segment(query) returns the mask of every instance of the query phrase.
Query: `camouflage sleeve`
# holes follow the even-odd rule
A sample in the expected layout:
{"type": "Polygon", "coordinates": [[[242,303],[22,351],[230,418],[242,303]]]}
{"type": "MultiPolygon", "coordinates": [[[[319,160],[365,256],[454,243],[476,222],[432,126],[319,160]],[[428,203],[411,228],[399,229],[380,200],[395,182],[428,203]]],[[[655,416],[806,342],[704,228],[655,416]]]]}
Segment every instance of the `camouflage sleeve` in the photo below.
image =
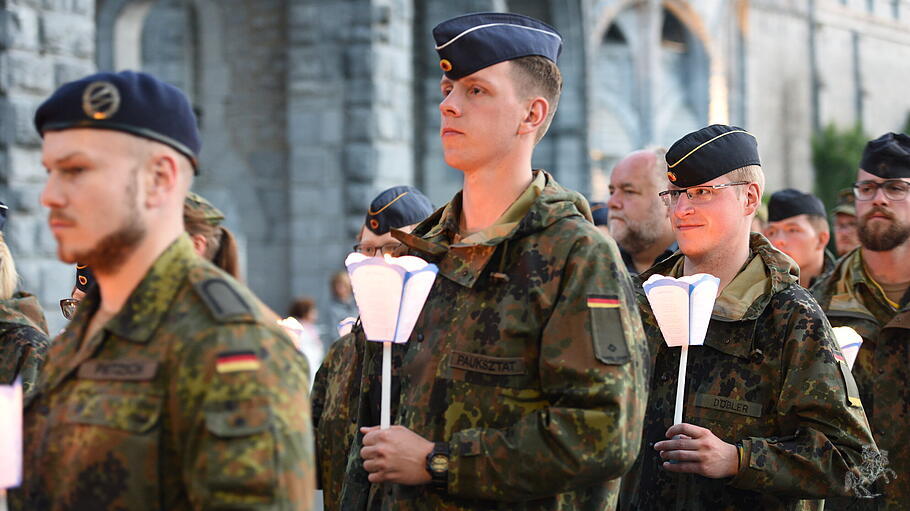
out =
{"type": "MultiPolygon", "coordinates": [[[[353,426],[349,412],[343,417],[338,416],[350,396],[341,396],[340,394],[350,390],[350,385],[344,385],[353,378],[355,356],[353,352],[355,338],[352,332],[335,341],[331,346],[315,377],[311,397],[315,444],[315,452],[317,471],[317,488],[322,489],[327,476],[331,473],[330,465],[337,463],[333,453],[342,447],[338,443],[350,445],[350,439],[346,438],[345,431],[338,431],[338,422],[341,421],[349,429],[353,426]]],[[[347,448],[341,452],[346,453],[347,448]]]]}
{"type": "Polygon", "coordinates": [[[175,448],[182,458],[182,478],[194,509],[229,509],[250,508],[274,510],[308,510],[312,504],[314,480],[312,425],[307,397],[308,369],[306,360],[280,328],[253,323],[221,324],[195,336],[173,355],[176,367],[174,375],[170,379],[170,400],[168,406],[173,431],[164,432],[173,437],[175,448]]]}
{"type": "Polygon", "coordinates": [[[44,364],[46,355],[50,342],[47,335],[36,329],[26,325],[6,331],[0,344],[0,383],[9,384],[13,382],[18,375],[22,380],[25,404],[29,402],[36,389],[39,373],[44,364]]]}
{"type": "Polygon", "coordinates": [[[450,469],[448,493],[464,497],[497,500],[527,500],[605,482],[622,476],[632,465],[639,449],[647,392],[645,377],[646,350],[642,328],[629,278],[613,241],[591,236],[578,239],[564,265],[559,295],[555,297],[553,310],[541,334],[539,367],[540,391],[528,389],[523,397],[529,404],[544,401],[545,406],[529,413],[508,429],[476,428],[456,432],[450,442],[450,469]]]}
{"type": "Polygon", "coordinates": [[[751,437],[741,440],[743,451],[739,472],[730,482],[733,487],[796,497],[851,495],[862,477],[859,470],[864,458],[878,455],[851,373],[841,354],[830,325],[814,299],[801,287],[792,294],[786,293],[774,298],[769,306],[777,309],[771,316],[771,321],[780,322],[772,330],[786,334],[782,357],[782,388],[777,407],[778,421],[795,434],[787,436],[764,438],[751,437]]]}

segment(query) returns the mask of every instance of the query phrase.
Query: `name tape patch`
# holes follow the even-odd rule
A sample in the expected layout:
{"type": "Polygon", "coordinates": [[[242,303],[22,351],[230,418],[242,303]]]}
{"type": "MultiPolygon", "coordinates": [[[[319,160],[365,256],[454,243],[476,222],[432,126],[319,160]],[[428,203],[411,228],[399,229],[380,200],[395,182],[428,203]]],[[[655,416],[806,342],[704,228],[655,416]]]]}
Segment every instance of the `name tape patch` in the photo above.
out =
{"type": "Polygon", "coordinates": [[[78,378],[96,380],[143,381],[152,380],[157,372],[158,362],[153,360],[129,359],[118,359],[116,360],[90,360],[80,364],[77,374],[78,378]]]}
{"type": "Polygon", "coordinates": [[[260,366],[260,362],[258,357],[254,351],[233,351],[229,352],[223,352],[219,354],[216,363],[216,371],[219,373],[228,373],[244,371],[253,371],[258,370],[260,366]]]}
{"type": "Polygon", "coordinates": [[[758,403],[744,401],[718,396],[706,394],[696,394],[695,406],[706,408],[728,412],[736,413],[741,415],[759,418],[762,414],[762,405],[758,403]]]}
{"type": "Polygon", "coordinates": [[[453,351],[449,363],[450,367],[476,372],[495,375],[521,375],[526,373],[525,361],[521,358],[511,358],[493,357],[465,352],[453,351]]]}

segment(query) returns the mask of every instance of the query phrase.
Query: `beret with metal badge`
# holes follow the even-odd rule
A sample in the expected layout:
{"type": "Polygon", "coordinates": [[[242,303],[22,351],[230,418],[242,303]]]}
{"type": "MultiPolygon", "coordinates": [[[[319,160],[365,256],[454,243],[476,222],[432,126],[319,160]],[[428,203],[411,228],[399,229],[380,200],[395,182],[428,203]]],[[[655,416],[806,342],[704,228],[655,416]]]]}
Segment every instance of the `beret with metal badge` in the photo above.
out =
{"type": "Polygon", "coordinates": [[[440,58],[439,65],[449,79],[457,80],[489,66],[502,62],[527,56],[539,55],[556,63],[562,47],[562,37],[553,27],[534,18],[514,13],[491,13],[487,12],[462,15],[445,21],[434,27],[433,34],[436,44],[436,50],[440,58]]]}
{"type": "Polygon", "coordinates": [[[424,220],[433,213],[434,209],[430,200],[416,188],[409,186],[397,186],[388,189],[379,194],[371,203],[365,219],[365,224],[368,229],[378,235],[386,234],[391,230],[419,223],[424,220]]]}
{"type": "Polygon", "coordinates": [[[752,165],[761,165],[755,137],[744,129],[733,126],[715,124],[701,129],[686,135],[672,145],[666,153],[666,159],[668,167],[667,176],[671,183],[681,188],[700,185],[735,170],[752,165]]]}
{"type": "Polygon", "coordinates": [[[145,73],[129,71],[124,71],[117,73],[101,72],[64,84],[39,106],[34,117],[34,126],[42,137],[46,132],[80,128],[106,129],[124,132],[165,144],[177,150],[189,159],[198,173],[197,160],[201,145],[196,117],[185,94],[176,87],[145,73]]]}
{"type": "Polygon", "coordinates": [[[905,178],[910,177],[910,136],[900,133],[893,133],[889,132],[874,140],[867,143],[860,164],[860,168],[865,171],[884,179],[905,178]]]}
{"type": "Polygon", "coordinates": [[[772,222],[776,222],[802,214],[826,217],[826,213],[824,205],[820,199],[814,195],[801,192],[791,188],[778,191],[771,195],[768,205],[768,221],[772,222]]]}
{"type": "Polygon", "coordinates": [[[88,266],[77,263],[76,266],[76,288],[84,292],[88,292],[89,288],[94,284],[95,280],[93,273],[88,266]]]}

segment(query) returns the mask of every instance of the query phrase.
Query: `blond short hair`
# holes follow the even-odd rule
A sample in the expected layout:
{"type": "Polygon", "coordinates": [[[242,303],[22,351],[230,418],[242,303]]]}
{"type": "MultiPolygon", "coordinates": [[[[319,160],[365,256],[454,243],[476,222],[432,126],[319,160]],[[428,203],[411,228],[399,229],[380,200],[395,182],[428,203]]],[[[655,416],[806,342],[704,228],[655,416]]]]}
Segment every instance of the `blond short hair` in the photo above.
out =
{"type": "MultiPolygon", "coordinates": [[[[762,168],[758,165],[749,165],[744,167],[731,171],[726,174],[731,182],[742,181],[746,181],[750,183],[756,183],[759,188],[759,200],[761,199],[765,186],[765,177],[762,168]]],[[[737,193],[741,193],[739,188],[737,188],[737,193]]]]}
{"type": "Polygon", "coordinates": [[[8,246],[5,241],[3,234],[0,232],[0,300],[7,300],[13,297],[17,287],[18,281],[18,275],[14,261],[8,246]]]}

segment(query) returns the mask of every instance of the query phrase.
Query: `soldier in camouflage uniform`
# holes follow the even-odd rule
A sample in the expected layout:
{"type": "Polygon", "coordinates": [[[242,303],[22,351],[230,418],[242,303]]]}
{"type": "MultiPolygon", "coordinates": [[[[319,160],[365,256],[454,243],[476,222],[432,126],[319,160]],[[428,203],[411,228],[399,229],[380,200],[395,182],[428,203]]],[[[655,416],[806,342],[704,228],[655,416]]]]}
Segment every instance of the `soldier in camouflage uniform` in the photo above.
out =
{"type": "Polygon", "coordinates": [[[43,154],[49,177],[40,199],[50,210],[49,222],[58,244],[58,256],[67,263],[77,260],[92,267],[97,282],[53,346],[36,395],[25,414],[25,479],[14,506],[24,510],[70,510],[309,509],[312,501],[313,469],[306,363],[271,313],[249,290],[196,254],[182,224],[183,201],[192,181],[199,144],[195,118],[182,92],[141,72],[101,73],[61,86],[38,110],[34,123],[44,139],[43,154]],[[163,112],[151,119],[144,112],[163,112]]]}
{"type": "Polygon", "coordinates": [[[877,444],[887,455],[891,467],[869,466],[870,471],[883,475],[869,492],[875,499],[828,501],[825,509],[856,509],[899,510],[910,509],[910,426],[908,386],[910,382],[910,268],[907,262],[910,258],[910,136],[889,133],[869,143],[865,150],[854,189],[861,247],[850,252],[842,258],[834,269],[811,289],[834,327],[851,327],[863,340],[852,371],[877,444]]]}
{"type": "MultiPolygon", "coordinates": [[[[2,234],[0,234],[0,384],[10,385],[17,377],[21,378],[25,402],[30,400],[49,345],[48,329],[41,305],[35,296],[22,291],[16,292],[18,276],[13,258],[2,234]]],[[[0,231],[4,226],[8,209],[6,205],[0,202],[0,231]]]]}
{"type": "Polygon", "coordinates": [[[822,509],[821,501],[800,500],[852,494],[865,456],[877,454],[852,378],[825,316],[807,290],[798,285],[798,268],[759,233],[748,234],[752,218],[760,202],[763,179],[754,136],[740,129],[716,124],[690,134],[678,141],[667,153],[671,190],[661,193],[668,204],[680,251],[639,276],[644,281],[655,273],[675,277],[710,272],[721,281],[704,345],[689,349],[682,424],[673,424],[680,349],[667,347],[642,290],[639,299],[652,353],[653,370],[640,457],[622,484],[621,510],[771,510],[822,509]]]}
{"type": "Polygon", "coordinates": [[[434,29],[443,70],[442,143],[447,163],[465,173],[465,189],[409,234],[394,232],[409,252],[435,263],[440,271],[407,345],[396,345],[400,395],[393,393],[392,428],[379,430],[380,345],[365,342],[358,422],[362,427],[351,451],[342,497],[342,509],[451,510],[600,510],[614,507],[619,477],[630,467],[638,449],[644,401],[645,347],[631,282],[614,243],[595,228],[585,198],[560,186],[548,172],[530,169],[533,146],[542,137],[552,117],[561,83],[555,61],[562,41],[553,28],[525,16],[510,14],[471,14],[444,22],[434,29]],[[550,88],[545,75],[556,80],[550,88]]]}
{"type": "MultiPolygon", "coordinates": [[[[313,423],[316,442],[317,484],[323,491],[324,509],[328,511],[340,509],[340,498],[349,449],[357,432],[356,412],[360,389],[362,344],[358,346],[356,337],[362,334],[359,321],[353,327],[353,331],[343,336],[332,344],[315,377],[312,394],[313,423]]],[[[391,234],[392,229],[409,232],[433,212],[432,204],[428,198],[415,188],[408,186],[396,186],[382,192],[370,204],[357,243],[354,247],[355,251],[370,256],[394,253],[401,245],[391,234]]]]}

